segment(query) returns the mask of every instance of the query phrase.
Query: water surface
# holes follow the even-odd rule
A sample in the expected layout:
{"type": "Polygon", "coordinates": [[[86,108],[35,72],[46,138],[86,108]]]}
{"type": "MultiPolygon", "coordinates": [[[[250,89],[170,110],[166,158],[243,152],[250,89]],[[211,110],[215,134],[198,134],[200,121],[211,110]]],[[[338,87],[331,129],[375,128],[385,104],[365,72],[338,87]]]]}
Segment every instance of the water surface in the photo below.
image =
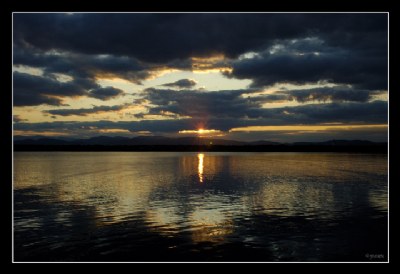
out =
{"type": "Polygon", "coordinates": [[[387,155],[331,153],[237,153],[153,152],[14,152],[14,261],[387,261],[387,155]]]}

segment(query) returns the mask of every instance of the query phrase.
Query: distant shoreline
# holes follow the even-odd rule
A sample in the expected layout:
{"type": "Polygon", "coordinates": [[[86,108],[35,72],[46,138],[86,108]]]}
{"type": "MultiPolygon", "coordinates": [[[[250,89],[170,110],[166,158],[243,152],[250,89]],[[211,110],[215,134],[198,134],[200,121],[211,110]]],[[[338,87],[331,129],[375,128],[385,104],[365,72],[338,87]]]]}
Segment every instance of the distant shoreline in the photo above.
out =
{"type": "Polygon", "coordinates": [[[14,144],[14,151],[84,151],[112,151],[116,152],[120,151],[145,152],[339,152],[372,153],[387,154],[388,150],[387,145],[360,145],[356,146],[342,145],[334,145],[330,146],[322,145],[271,145],[249,146],[238,146],[216,145],[203,146],[195,145],[28,145],[14,144]]]}

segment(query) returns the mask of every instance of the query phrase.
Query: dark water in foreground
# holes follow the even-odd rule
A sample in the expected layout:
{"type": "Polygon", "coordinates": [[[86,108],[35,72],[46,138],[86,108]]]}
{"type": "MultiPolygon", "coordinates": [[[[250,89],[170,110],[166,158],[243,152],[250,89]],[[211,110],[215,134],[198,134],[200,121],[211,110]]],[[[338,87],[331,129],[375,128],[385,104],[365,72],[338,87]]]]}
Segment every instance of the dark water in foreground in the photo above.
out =
{"type": "Polygon", "coordinates": [[[109,152],[15,152],[14,157],[14,261],[387,261],[387,155],[316,153],[253,153],[109,152]]]}

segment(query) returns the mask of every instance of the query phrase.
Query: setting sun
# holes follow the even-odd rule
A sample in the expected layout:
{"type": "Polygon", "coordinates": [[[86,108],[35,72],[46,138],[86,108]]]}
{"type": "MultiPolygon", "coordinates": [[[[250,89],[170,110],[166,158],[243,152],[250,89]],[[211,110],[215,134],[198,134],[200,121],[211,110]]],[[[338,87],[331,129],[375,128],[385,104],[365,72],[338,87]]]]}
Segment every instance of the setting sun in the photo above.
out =
{"type": "Polygon", "coordinates": [[[221,132],[220,130],[210,129],[205,129],[201,128],[197,130],[182,130],[178,132],[181,134],[200,134],[198,135],[209,134],[219,133],[221,132]]]}

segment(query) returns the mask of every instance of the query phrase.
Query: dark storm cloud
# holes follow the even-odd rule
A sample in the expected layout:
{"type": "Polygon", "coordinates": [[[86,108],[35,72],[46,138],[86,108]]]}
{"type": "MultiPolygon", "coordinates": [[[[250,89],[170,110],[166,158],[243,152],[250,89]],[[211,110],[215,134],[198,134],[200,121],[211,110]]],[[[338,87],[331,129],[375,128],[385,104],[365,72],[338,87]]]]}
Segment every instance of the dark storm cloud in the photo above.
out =
{"type": "Polygon", "coordinates": [[[79,96],[87,94],[85,90],[78,81],[73,81],[64,83],[48,77],[38,76],[25,73],[15,72],[14,71],[13,78],[14,106],[30,106],[43,104],[56,105],[62,105],[62,101],[59,97],[70,96],[79,96]],[[56,98],[51,96],[59,96],[56,98]]]}
{"type": "Polygon", "coordinates": [[[387,123],[388,113],[388,104],[384,101],[375,101],[367,103],[351,102],[341,103],[319,104],[315,104],[292,107],[287,107],[275,109],[270,109],[268,114],[274,119],[282,120],[280,122],[284,124],[313,124],[334,122],[355,123],[387,123]]]}
{"type": "Polygon", "coordinates": [[[181,88],[190,88],[194,87],[197,83],[195,80],[189,79],[183,79],[170,83],[163,84],[162,86],[172,87],[181,88]]]}
{"type": "MultiPolygon", "coordinates": [[[[14,64],[34,67],[43,69],[45,77],[51,78],[53,73],[61,73],[69,75],[78,84],[86,90],[99,88],[95,80],[99,77],[119,77],[139,84],[153,75],[156,71],[168,68],[191,70],[194,65],[190,57],[210,57],[218,54],[230,58],[214,64],[206,64],[208,68],[215,66],[220,62],[225,66],[232,66],[233,70],[228,76],[243,79],[251,79],[253,87],[269,86],[279,82],[301,84],[322,81],[351,85],[355,88],[372,90],[387,89],[387,14],[381,14],[128,14],[21,14],[15,13],[13,18],[14,28],[14,64]],[[234,60],[240,55],[249,52],[259,53],[255,58],[234,60]]],[[[33,104],[45,103],[60,104],[57,100],[49,98],[41,94],[28,100],[33,104]]],[[[192,83],[181,80],[175,87],[188,87],[192,83]]],[[[24,94],[16,94],[16,97],[24,97],[24,94]]]]}
{"type": "Polygon", "coordinates": [[[144,79],[149,78],[152,74],[151,69],[159,69],[154,66],[143,65],[133,58],[104,55],[93,55],[50,52],[28,49],[22,49],[17,47],[14,51],[14,63],[15,67],[26,66],[40,69],[44,72],[42,76],[34,76],[26,73],[24,78],[35,79],[32,87],[33,90],[19,89],[18,87],[22,85],[29,88],[29,85],[25,85],[20,73],[14,79],[14,97],[16,101],[16,106],[48,104],[57,105],[62,104],[60,99],[49,98],[49,95],[54,95],[66,97],[79,95],[93,97],[102,100],[108,100],[123,94],[122,90],[111,87],[102,88],[97,82],[97,77],[119,77],[138,84],[144,79]],[[57,74],[68,76],[73,80],[66,82],[60,82],[57,78],[57,74]],[[73,85],[74,90],[71,89],[73,85]],[[41,90],[39,93],[37,89],[41,90]]]}
{"type": "Polygon", "coordinates": [[[30,92],[34,93],[38,93],[63,96],[68,95],[81,95],[85,94],[85,90],[81,87],[81,83],[72,82],[60,82],[48,77],[38,76],[30,74],[18,72],[14,72],[13,79],[14,77],[14,88],[17,92],[21,89],[29,89],[30,92]]]}
{"type": "Polygon", "coordinates": [[[338,87],[329,87],[306,89],[298,90],[278,91],[271,95],[261,96],[260,95],[259,100],[263,100],[267,99],[271,102],[277,101],[281,101],[294,100],[303,103],[311,101],[322,101],[343,102],[347,101],[358,102],[366,102],[372,99],[375,95],[384,94],[387,92],[385,91],[357,90],[346,87],[336,86],[338,87]]]}
{"type": "Polygon", "coordinates": [[[109,86],[107,87],[94,89],[89,92],[89,96],[97,99],[104,100],[108,100],[119,97],[120,96],[124,94],[124,92],[120,89],[114,88],[109,86]]]}
{"type": "Polygon", "coordinates": [[[216,54],[222,54],[234,58],[243,53],[268,48],[274,41],[314,36],[318,36],[338,47],[373,48],[384,40],[387,28],[387,14],[381,14],[76,14],[72,15],[62,14],[14,14],[14,42],[18,45],[24,47],[31,46],[45,50],[53,49],[90,54],[106,54],[135,57],[142,61],[157,63],[163,63],[177,59],[186,59],[193,56],[201,57],[216,54]]]}
{"type": "MultiPolygon", "coordinates": [[[[262,105],[273,100],[269,97],[274,97],[273,99],[281,100],[290,96],[297,96],[298,100],[310,94],[302,91],[295,91],[295,95],[274,95],[254,97],[241,96],[255,90],[230,90],[214,92],[205,92],[189,90],[181,90],[157,89],[151,88],[146,90],[147,93],[145,97],[154,107],[150,108],[148,114],[162,114],[166,112],[182,116],[189,116],[195,119],[209,121],[212,125],[212,121],[219,121],[222,119],[228,119],[221,124],[213,124],[218,129],[229,129],[239,122],[234,119],[240,119],[249,123],[255,122],[255,126],[258,123],[272,124],[276,125],[283,124],[302,124],[330,122],[356,122],[360,123],[373,122],[380,122],[385,123],[387,120],[387,102],[381,101],[374,101],[367,104],[364,100],[364,95],[359,95],[354,98],[348,96],[340,91],[335,90],[328,95],[331,99],[336,96],[336,100],[343,101],[357,101],[355,102],[348,102],[324,104],[316,104],[292,107],[274,108],[262,108],[262,105]],[[234,124],[230,122],[230,118],[234,124]]],[[[320,92],[325,91],[322,88],[320,92]]]]}
{"type": "Polygon", "coordinates": [[[144,98],[150,101],[150,103],[156,106],[149,109],[149,114],[161,114],[164,112],[169,112],[183,116],[188,116],[196,118],[217,117],[255,117],[259,115],[261,103],[259,102],[254,102],[246,98],[241,97],[242,94],[251,92],[254,90],[226,90],[214,92],[210,92],[190,90],[184,90],[158,89],[150,88],[145,90],[146,94],[144,98]]]}
{"type": "Polygon", "coordinates": [[[288,95],[284,94],[270,94],[272,95],[268,95],[253,97],[251,99],[252,101],[264,103],[277,102],[282,102],[289,101],[290,99],[288,95]]]}
{"type": "Polygon", "coordinates": [[[33,94],[30,92],[26,90],[21,90],[17,92],[16,93],[14,88],[14,92],[13,105],[16,106],[35,106],[44,104],[49,105],[59,106],[63,105],[62,100],[58,98],[54,98],[38,93],[40,94],[33,94]]]}
{"type": "Polygon", "coordinates": [[[156,69],[159,67],[155,66],[146,65],[133,58],[124,56],[100,55],[95,55],[91,56],[87,55],[79,55],[74,58],[79,59],[79,61],[74,62],[77,66],[78,69],[83,71],[88,74],[93,76],[116,76],[125,79],[134,83],[139,83],[143,80],[151,76],[151,69],[156,69]]]}
{"type": "Polygon", "coordinates": [[[108,100],[123,95],[123,91],[117,88],[109,87],[102,88],[91,79],[77,77],[70,81],[64,82],[60,82],[53,74],[44,74],[43,76],[39,76],[15,71],[13,75],[13,85],[14,106],[31,106],[44,104],[62,106],[62,98],[74,96],[87,96],[103,100],[108,100]]]}
{"type": "Polygon", "coordinates": [[[273,38],[294,36],[303,31],[284,26],[285,22],[278,16],[227,14],[103,14],[78,14],[74,15],[56,14],[14,14],[14,41],[19,45],[29,45],[46,50],[55,49],[93,54],[106,54],[134,56],[144,61],[162,63],[176,59],[185,59],[192,56],[207,56],[211,54],[224,53],[230,56],[235,56],[248,50],[266,44],[265,37],[259,34],[263,33],[273,38]],[[274,27],[280,25],[281,31],[274,27]],[[34,33],[41,33],[40,37],[34,33]]]}
{"type": "Polygon", "coordinates": [[[341,49],[336,49],[320,47],[319,49],[306,49],[300,52],[292,50],[287,50],[284,45],[282,50],[276,52],[266,51],[254,58],[239,60],[233,62],[233,71],[228,76],[243,79],[249,79],[253,80],[252,87],[272,86],[277,83],[284,83],[299,84],[316,83],[321,81],[340,84],[351,84],[354,88],[376,90],[380,89],[387,90],[387,54],[375,55],[366,54],[357,50],[341,49]]]}
{"type": "Polygon", "coordinates": [[[69,109],[65,109],[47,110],[43,112],[59,116],[69,116],[74,115],[81,116],[85,116],[89,114],[95,114],[107,112],[115,112],[123,109],[127,107],[127,105],[117,105],[113,106],[95,106],[92,108],[69,109]]]}
{"type": "Polygon", "coordinates": [[[304,90],[292,90],[288,92],[289,98],[297,101],[301,103],[311,101],[325,101],[330,100],[336,102],[350,101],[357,102],[366,102],[372,99],[374,95],[382,94],[387,92],[379,92],[367,90],[357,90],[346,88],[314,88],[316,89],[304,90]]]}
{"type": "Polygon", "coordinates": [[[146,65],[140,62],[136,59],[125,56],[99,55],[92,55],[67,52],[48,52],[30,48],[24,49],[18,46],[14,46],[14,65],[18,66],[23,65],[43,69],[44,73],[50,75],[53,73],[59,73],[66,74],[74,78],[88,78],[93,82],[96,76],[117,76],[135,83],[139,83],[143,80],[151,76],[151,69],[158,70],[160,66],[151,65],[146,65]]]}
{"type": "Polygon", "coordinates": [[[224,118],[214,117],[208,120],[208,125],[212,128],[220,129],[225,131],[235,127],[269,125],[291,125],[331,123],[335,122],[361,124],[374,123],[378,124],[383,123],[387,123],[387,102],[381,101],[375,101],[368,103],[347,103],[317,104],[289,107],[262,109],[257,110],[257,118],[249,119],[248,117],[238,118],[224,118]]]}

